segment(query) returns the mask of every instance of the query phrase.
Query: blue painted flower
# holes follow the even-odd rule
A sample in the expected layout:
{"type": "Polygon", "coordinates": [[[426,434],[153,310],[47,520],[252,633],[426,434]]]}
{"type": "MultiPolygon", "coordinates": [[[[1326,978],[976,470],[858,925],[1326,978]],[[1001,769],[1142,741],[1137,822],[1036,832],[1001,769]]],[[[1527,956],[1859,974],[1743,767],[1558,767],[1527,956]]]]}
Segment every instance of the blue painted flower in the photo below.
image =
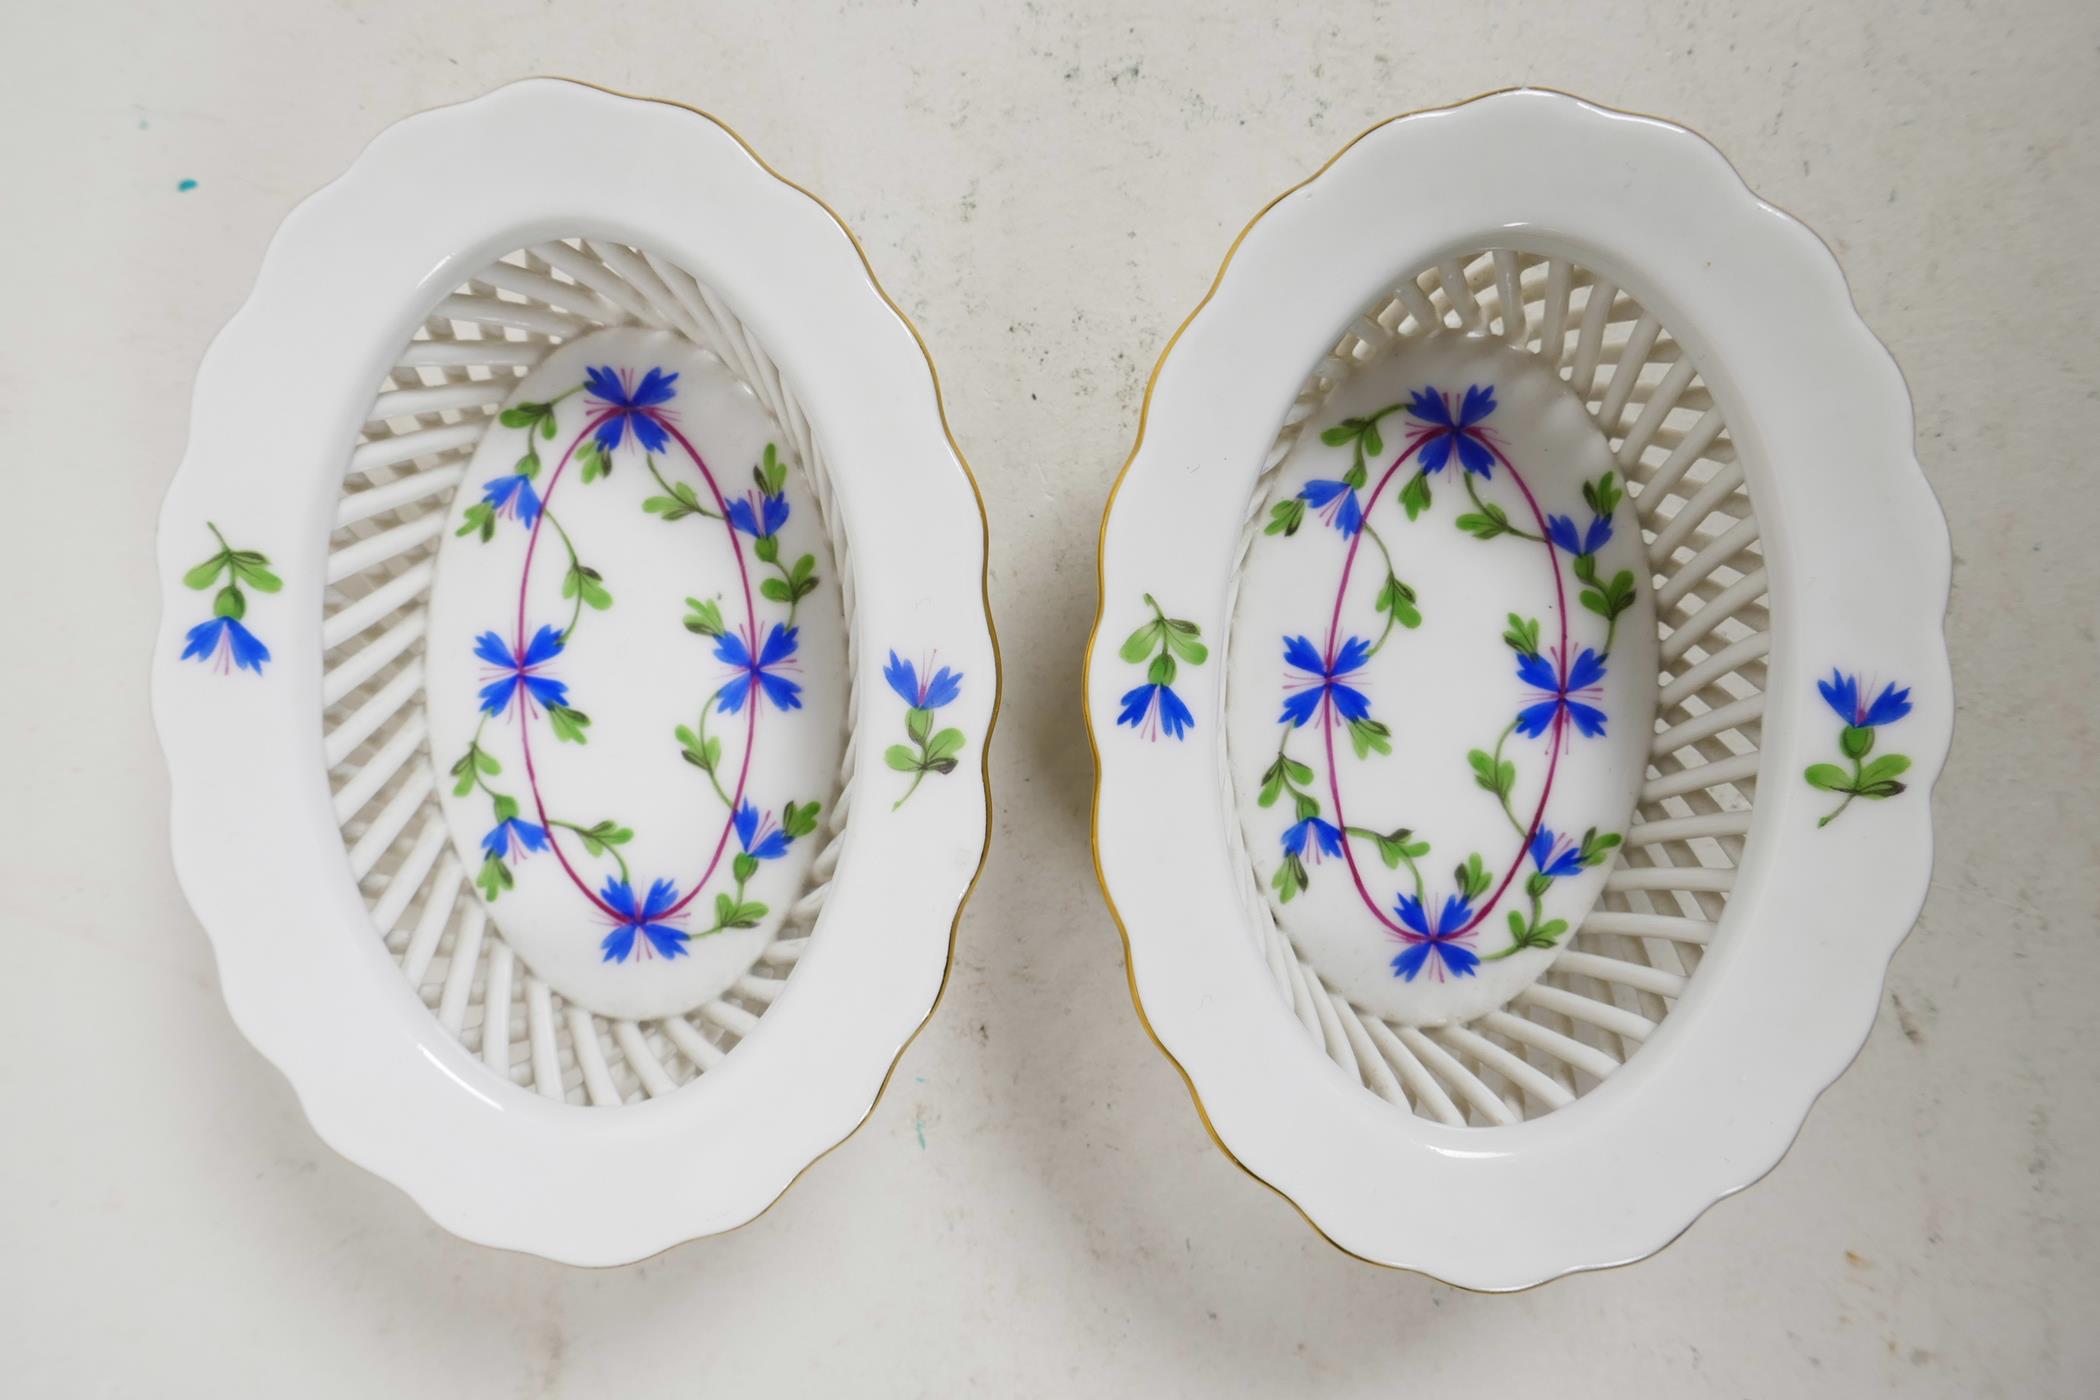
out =
{"type": "Polygon", "coordinates": [[[542,626],[522,652],[513,652],[494,631],[484,632],[476,641],[474,654],[499,673],[480,692],[484,714],[501,715],[510,705],[515,695],[528,707],[534,704],[546,708],[568,706],[566,684],[537,672],[561,652],[564,645],[560,631],[551,626],[542,626]]]}
{"type": "Polygon", "coordinates": [[[516,518],[527,530],[534,526],[542,510],[542,503],[529,478],[520,472],[493,479],[485,484],[483,500],[499,515],[516,518]]]}
{"type": "Polygon", "coordinates": [[[1594,737],[1604,734],[1607,718],[1603,710],[1574,697],[1597,694],[1606,673],[1605,661],[1592,650],[1585,648],[1572,667],[1559,675],[1545,657],[1535,653],[1520,653],[1517,658],[1519,678],[1539,692],[1540,698],[1519,712],[1516,723],[1517,733],[1533,738],[1565,720],[1571,720],[1583,736],[1594,737]]]}
{"type": "Polygon", "coordinates": [[[754,537],[761,538],[773,536],[789,518],[790,506],[784,494],[764,494],[755,491],[747,493],[745,498],[726,502],[727,518],[734,528],[754,537]]]}
{"type": "Polygon", "coordinates": [[[1156,739],[1162,730],[1171,738],[1181,739],[1193,725],[1193,714],[1170,685],[1149,682],[1125,692],[1121,698],[1122,709],[1117,720],[1118,725],[1129,725],[1147,733],[1148,737],[1156,739]]]}
{"type": "Polygon", "coordinates": [[[899,658],[896,652],[891,650],[883,675],[891,688],[909,705],[915,708],[929,710],[939,709],[958,698],[963,675],[945,666],[933,673],[928,662],[929,673],[923,681],[912,663],[899,658]]]}
{"type": "Polygon", "coordinates": [[[799,629],[774,623],[761,648],[754,646],[746,637],[726,631],[716,639],[715,657],[736,669],[737,674],[723,686],[719,694],[719,709],[725,713],[739,713],[755,684],[779,710],[801,709],[800,684],[778,674],[795,656],[799,629]]]}
{"type": "Polygon", "coordinates": [[[1353,536],[1360,530],[1364,518],[1356,490],[1345,482],[1337,480],[1310,480],[1298,493],[1299,497],[1318,509],[1323,518],[1335,527],[1345,538],[1353,536]]]}
{"type": "Polygon", "coordinates": [[[771,814],[761,814],[747,798],[735,811],[733,823],[740,847],[746,853],[759,860],[777,859],[787,853],[793,838],[775,824],[771,814]]]}
{"type": "Polygon", "coordinates": [[[1287,693],[1280,721],[1302,728],[1314,715],[1324,701],[1330,702],[1344,720],[1353,722],[1369,716],[1369,701],[1362,691],[1339,679],[1363,668],[1370,655],[1370,643],[1354,636],[1347,639],[1331,661],[1323,660],[1316,648],[1303,636],[1285,638],[1284,657],[1287,664],[1309,677],[1302,680],[1294,678],[1286,680],[1287,693]]]}
{"type": "Polygon", "coordinates": [[[672,881],[659,879],[652,883],[645,899],[638,904],[631,886],[625,881],[609,879],[599,896],[616,917],[615,925],[600,943],[604,961],[624,962],[632,955],[649,956],[651,949],[670,960],[687,953],[688,932],[665,922],[678,901],[678,892],[672,881]],[[644,944],[637,950],[638,934],[644,944]]]}
{"type": "MultiPolygon", "coordinates": [[[[1857,677],[1834,670],[1830,679],[1818,682],[1818,688],[1824,699],[1849,727],[1874,728],[1900,720],[1911,712],[1910,690],[1889,683],[1869,702],[1862,701],[1863,691],[1857,677]]],[[[1871,690],[1871,683],[1863,689],[1871,690]]]]}
{"type": "Polygon", "coordinates": [[[1582,873],[1584,866],[1580,849],[1573,843],[1559,838],[1551,829],[1540,826],[1529,842],[1529,855],[1540,874],[1550,879],[1568,878],[1582,873]]]}
{"type": "Polygon", "coordinates": [[[1585,556],[1594,554],[1612,538],[1613,529],[1609,516],[1594,515],[1586,531],[1580,533],[1571,517],[1559,515],[1548,516],[1548,534],[1555,545],[1571,555],[1585,556]]]}
{"type": "Polygon", "coordinates": [[[636,386],[632,370],[615,371],[611,366],[589,367],[586,376],[586,388],[601,410],[610,409],[597,426],[594,436],[600,448],[609,453],[620,446],[631,423],[635,439],[648,452],[663,452],[671,439],[663,425],[661,405],[674,398],[677,373],[666,374],[661,368],[651,368],[636,386]]]}
{"type": "Polygon", "coordinates": [[[1473,385],[1467,389],[1459,406],[1454,410],[1449,396],[1427,387],[1414,392],[1408,412],[1425,425],[1418,458],[1421,470],[1426,473],[1441,472],[1455,451],[1464,470],[1491,478],[1494,459],[1479,424],[1497,408],[1493,386],[1473,385]]]}
{"type": "Polygon", "coordinates": [[[1282,837],[1282,845],[1286,855],[1311,858],[1315,863],[1323,856],[1340,856],[1342,852],[1342,834],[1339,828],[1315,816],[1309,816],[1287,828],[1282,837]]]}
{"type": "Polygon", "coordinates": [[[260,674],[265,663],[270,660],[270,652],[264,643],[245,628],[240,621],[228,616],[216,616],[189,629],[181,659],[198,659],[214,665],[224,674],[235,668],[248,669],[260,674]]]}
{"type": "Polygon", "coordinates": [[[498,822],[485,836],[481,844],[487,856],[497,859],[521,859],[528,853],[546,849],[548,837],[544,827],[514,816],[498,822]]]}
{"type": "Polygon", "coordinates": [[[1473,950],[1455,941],[1471,934],[1472,911],[1464,896],[1449,895],[1433,923],[1416,897],[1401,894],[1394,909],[1405,928],[1398,935],[1407,946],[1391,960],[1395,973],[1405,981],[1413,981],[1434,956],[1437,961],[1430,967],[1435,980],[1441,981],[1448,975],[1458,977],[1473,976],[1481,959],[1473,950]]]}

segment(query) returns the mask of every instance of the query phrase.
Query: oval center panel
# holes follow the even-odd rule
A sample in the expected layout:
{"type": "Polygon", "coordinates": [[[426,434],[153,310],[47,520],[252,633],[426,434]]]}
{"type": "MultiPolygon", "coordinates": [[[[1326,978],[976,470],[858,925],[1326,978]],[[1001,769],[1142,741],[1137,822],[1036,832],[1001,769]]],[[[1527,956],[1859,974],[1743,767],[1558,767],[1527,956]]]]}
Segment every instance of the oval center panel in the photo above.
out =
{"type": "Polygon", "coordinates": [[[1656,630],[1643,539],[1607,442],[1574,393],[1534,357],[1474,336],[1440,332],[1353,367],[1276,468],[1266,513],[1240,575],[1231,636],[1226,725],[1239,820],[1278,925],[1324,981],[1359,1007],[1400,1025],[1434,1026],[1469,1020],[1503,1005],[1551,967],[1603,890],[1645,773],[1655,705],[1656,630]]]}
{"type": "Polygon", "coordinates": [[[671,334],[616,328],[565,343],[523,380],[481,442],[454,500],[431,594],[426,652],[428,730],[452,841],[490,916],[520,959],[563,996],[608,1018],[649,1019],[688,1012],[726,991],[764,949],[807,886],[845,745],[845,625],[834,559],[800,466],[759,401],[714,356],[671,334]]]}

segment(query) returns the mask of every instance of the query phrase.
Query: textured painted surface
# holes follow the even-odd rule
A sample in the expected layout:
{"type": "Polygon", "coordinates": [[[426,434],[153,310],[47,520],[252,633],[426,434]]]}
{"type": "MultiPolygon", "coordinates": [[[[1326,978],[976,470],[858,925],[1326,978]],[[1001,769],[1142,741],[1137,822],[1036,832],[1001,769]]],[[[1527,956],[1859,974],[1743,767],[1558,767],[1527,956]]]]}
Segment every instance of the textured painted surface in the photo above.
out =
{"type": "Polygon", "coordinates": [[[2082,873],[2100,864],[2094,525],[2085,456],[2100,432],[2091,343],[2100,152],[2080,135],[2100,112],[2090,74],[2100,18],[2087,4],[1695,7],[1602,0],[1586,7],[1334,5],[977,4],[580,7],[201,3],[152,11],[13,7],[0,39],[42,57],[0,91],[0,163],[10,176],[14,283],[0,381],[12,395],[6,686],[0,689],[5,1017],[0,1019],[2,1338],[23,1394],[151,1391],[167,1373],[208,1377],[227,1393],[575,1395],[846,1390],[867,1394],[1378,1394],[1439,1381],[1460,1393],[2075,1396],[2099,1373],[2100,1215],[2089,1173],[2100,1132],[2086,1027],[2100,987],[2100,938],[2082,873]],[[1130,443],[1147,371],[1246,218],[1375,118],[1527,78],[1686,121],[1722,145],[1756,188],[1829,238],[1919,401],[1919,452],[1954,526],[1957,744],[1934,800],[1942,854],[1924,921],[1896,958],[1880,1026],[1776,1173],[1647,1264],[1498,1301],[1351,1263],[1216,1152],[1134,1017],[1086,849],[1089,767],[1077,700],[1100,503],[1130,443]],[[196,358],[245,294],[277,220],[396,116],[548,70],[708,106],[843,213],[939,358],[955,432],[986,490],[1008,689],[993,766],[999,825],[946,997],[869,1125],[751,1228],[615,1273],[582,1273],[460,1245],[315,1140],[282,1080],[238,1038],[165,860],[164,786],[145,711],[153,514],[181,448],[196,358]]]}

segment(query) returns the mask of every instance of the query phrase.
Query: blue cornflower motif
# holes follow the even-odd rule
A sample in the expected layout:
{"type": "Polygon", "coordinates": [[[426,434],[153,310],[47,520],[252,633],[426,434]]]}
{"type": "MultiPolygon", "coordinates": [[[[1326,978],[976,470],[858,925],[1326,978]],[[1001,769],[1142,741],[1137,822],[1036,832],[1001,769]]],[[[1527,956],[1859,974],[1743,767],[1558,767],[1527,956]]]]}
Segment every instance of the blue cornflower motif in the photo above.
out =
{"type": "Polygon", "coordinates": [[[1497,408],[1493,386],[1472,385],[1455,411],[1447,395],[1427,387],[1414,392],[1408,412],[1425,425],[1418,460],[1423,473],[1437,473],[1445,467],[1455,450],[1464,470],[1491,478],[1494,458],[1484,439],[1485,430],[1477,426],[1497,408]]]}
{"type": "Polygon", "coordinates": [[[1594,737],[1604,734],[1607,717],[1602,709],[1573,697],[1580,695],[1595,695],[1606,673],[1605,661],[1586,647],[1565,675],[1557,675],[1552,664],[1538,653],[1520,653],[1517,658],[1519,678],[1540,693],[1541,698],[1520,711],[1516,723],[1517,732],[1527,737],[1535,737],[1563,718],[1570,719],[1583,736],[1594,737]]]}
{"type": "Polygon", "coordinates": [[[1449,895],[1433,923],[1418,898],[1404,894],[1399,896],[1394,910],[1405,927],[1398,935],[1407,946],[1391,960],[1395,973],[1405,981],[1413,981],[1433,956],[1439,961],[1432,969],[1435,979],[1442,982],[1447,974],[1457,977],[1473,976],[1481,959],[1473,950],[1454,941],[1471,933],[1469,925],[1472,915],[1468,901],[1458,894],[1449,895]]]}
{"type": "Polygon", "coordinates": [[[481,844],[487,856],[497,859],[519,859],[528,853],[546,849],[548,837],[544,827],[514,816],[500,821],[485,835],[481,844]]]}
{"type": "Polygon", "coordinates": [[[270,660],[270,652],[264,643],[245,628],[241,622],[229,616],[216,616],[189,629],[181,659],[198,659],[214,665],[224,674],[237,667],[261,673],[264,663],[270,660]]]}
{"type": "Polygon", "coordinates": [[[585,388],[601,407],[611,409],[594,431],[599,448],[609,453],[621,445],[630,422],[637,442],[649,452],[665,452],[670,440],[662,421],[661,405],[674,398],[677,373],[666,374],[661,368],[651,368],[636,387],[632,370],[615,371],[610,365],[588,368],[585,388]]]}
{"type": "Polygon", "coordinates": [[[1361,529],[1364,517],[1356,490],[1342,480],[1309,480],[1301,489],[1298,496],[1319,510],[1322,516],[1346,538],[1353,536],[1361,529]]]}
{"type": "Polygon", "coordinates": [[[1305,680],[1287,679],[1286,687],[1295,691],[1286,696],[1280,721],[1300,728],[1310,721],[1323,701],[1330,701],[1344,720],[1352,722],[1369,717],[1369,701],[1362,691],[1339,680],[1361,669],[1369,659],[1370,645],[1366,640],[1352,636],[1345,641],[1331,663],[1324,660],[1308,638],[1298,636],[1284,639],[1284,657],[1287,664],[1311,678],[1305,680]]]}
{"type": "Polygon", "coordinates": [[[1581,874],[1584,868],[1581,850],[1574,843],[1563,841],[1551,829],[1541,826],[1534,834],[1529,844],[1529,854],[1539,873],[1549,879],[1567,878],[1581,874]]]}
{"type": "Polygon", "coordinates": [[[737,674],[722,687],[719,693],[719,711],[732,714],[740,712],[754,685],[780,710],[801,709],[800,684],[777,674],[795,655],[799,629],[775,623],[761,647],[755,646],[746,637],[726,631],[716,639],[715,654],[717,659],[737,669],[737,674]]]}
{"type": "Polygon", "coordinates": [[[520,472],[493,479],[485,484],[483,500],[499,515],[514,517],[528,530],[534,526],[542,510],[542,503],[529,478],[520,472]]]}
{"type": "Polygon", "coordinates": [[[1863,702],[1863,690],[1857,677],[1834,670],[1830,680],[1818,682],[1818,688],[1824,699],[1849,727],[1868,729],[1895,722],[1911,713],[1910,690],[1889,682],[1871,702],[1863,702]]]}
{"type": "Polygon", "coordinates": [[[753,490],[743,498],[726,502],[727,518],[734,528],[756,538],[773,536],[789,518],[790,506],[784,494],[762,494],[753,490]]]}
{"type": "Polygon", "coordinates": [[[761,814],[747,798],[734,812],[733,823],[740,847],[745,853],[759,860],[777,859],[787,853],[793,838],[775,824],[770,814],[761,814]]]}
{"type": "Polygon", "coordinates": [[[1554,544],[1567,553],[1577,556],[1587,556],[1595,553],[1612,538],[1613,530],[1610,516],[1594,515],[1585,532],[1579,532],[1571,517],[1559,515],[1548,516],[1548,534],[1554,544]]]}
{"type": "Polygon", "coordinates": [[[891,687],[908,705],[918,709],[933,710],[943,707],[958,698],[963,675],[943,665],[936,673],[930,670],[923,682],[912,662],[901,660],[893,649],[882,674],[891,687]]]}
{"type": "Polygon", "coordinates": [[[1316,862],[1323,856],[1340,856],[1342,852],[1342,833],[1338,827],[1315,816],[1308,816],[1286,829],[1282,837],[1282,845],[1286,855],[1310,858],[1316,862]]]}
{"type": "Polygon", "coordinates": [[[482,712],[498,716],[508,708],[516,695],[523,704],[555,709],[568,706],[566,683],[536,673],[563,650],[564,643],[560,632],[552,626],[542,626],[521,653],[512,651],[494,631],[485,632],[475,641],[475,655],[500,673],[480,690],[482,712]]]}
{"type": "Polygon", "coordinates": [[[1170,685],[1149,682],[1125,692],[1121,698],[1122,709],[1116,723],[1148,731],[1148,737],[1156,739],[1162,730],[1171,738],[1181,739],[1193,725],[1193,714],[1170,685]]]}
{"type": "Polygon", "coordinates": [[[665,922],[678,902],[678,892],[672,881],[659,879],[652,883],[645,899],[638,904],[632,888],[626,881],[609,879],[599,896],[616,917],[615,925],[601,942],[603,961],[623,962],[638,951],[645,958],[652,949],[670,960],[687,953],[688,932],[665,922]],[[646,941],[637,951],[637,936],[646,941]]]}

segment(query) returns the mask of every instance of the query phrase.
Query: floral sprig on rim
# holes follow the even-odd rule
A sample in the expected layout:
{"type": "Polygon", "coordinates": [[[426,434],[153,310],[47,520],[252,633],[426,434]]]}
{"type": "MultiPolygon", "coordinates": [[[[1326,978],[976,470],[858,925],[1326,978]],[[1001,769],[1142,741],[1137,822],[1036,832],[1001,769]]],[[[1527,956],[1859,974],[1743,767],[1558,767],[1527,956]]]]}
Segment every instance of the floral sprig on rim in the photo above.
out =
{"type": "Polygon", "coordinates": [[[1192,621],[1168,617],[1150,593],[1142,595],[1154,618],[1131,632],[1118,653],[1127,664],[1147,664],[1146,682],[1122,694],[1117,726],[1129,725],[1155,742],[1163,731],[1169,737],[1180,741],[1194,725],[1193,714],[1173,687],[1181,663],[1200,667],[1208,658],[1208,648],[1200,639],[1200,627],[1192,621]]]}
{"type": "Polygon", "coordinates": [[[1843,795],[1839,805],[1816,823],[1820,829],[1839,817],[1856,797],[1876,802],[1903,793],[1907,785],[1897,780],[1912,765],[1908,756],[1890,752],[1867,761],[1876,744],[1876,730],[1901,720],[1913,711],[1909,689],[1889,682],[1870,701],[1871,682],[1863,686],[1857,676],[1834,669],[1830,679],[1818,682],[1819,693],[1844,723],[1839,738],[1840,751],[1850,764],[1850,772],[1835,764],[1819,763],[1806,768],[1804,778],[1812,787],[1843,795]]]}
{"type": "Polygon", "coordinates": [[[911,782],[893,805],[893,812],[906,803],[929,772],[946,776],[958,766],[957,756],[966,744],[966,737],[958,727],[934,728],[936,712],[959,699],[964,675],[944,665],[936,670],[930,660],[921,667],[899,657],[892,649],[882,675],[890,687],[908,706],[905,722],[910,744],[892,744],[885,752],[885,763],[894,770],[911,774],[911,782]]]}
{"type": "Polygon", "coordinates": [[[268,557],[256,551],[232,549],[214,523],[205,522],[219,547],[216,553],[184,573],[183,583],[198,592],[218,587],[213,602],[213,616],[187,630],[182,660],[200,660],[225,675],[238,668],[260,673],[272,656],[267,646],[244,625],[247,606],[243,583],[261,593],[278,593],[283,583],[268,566],[268,557]]]}

